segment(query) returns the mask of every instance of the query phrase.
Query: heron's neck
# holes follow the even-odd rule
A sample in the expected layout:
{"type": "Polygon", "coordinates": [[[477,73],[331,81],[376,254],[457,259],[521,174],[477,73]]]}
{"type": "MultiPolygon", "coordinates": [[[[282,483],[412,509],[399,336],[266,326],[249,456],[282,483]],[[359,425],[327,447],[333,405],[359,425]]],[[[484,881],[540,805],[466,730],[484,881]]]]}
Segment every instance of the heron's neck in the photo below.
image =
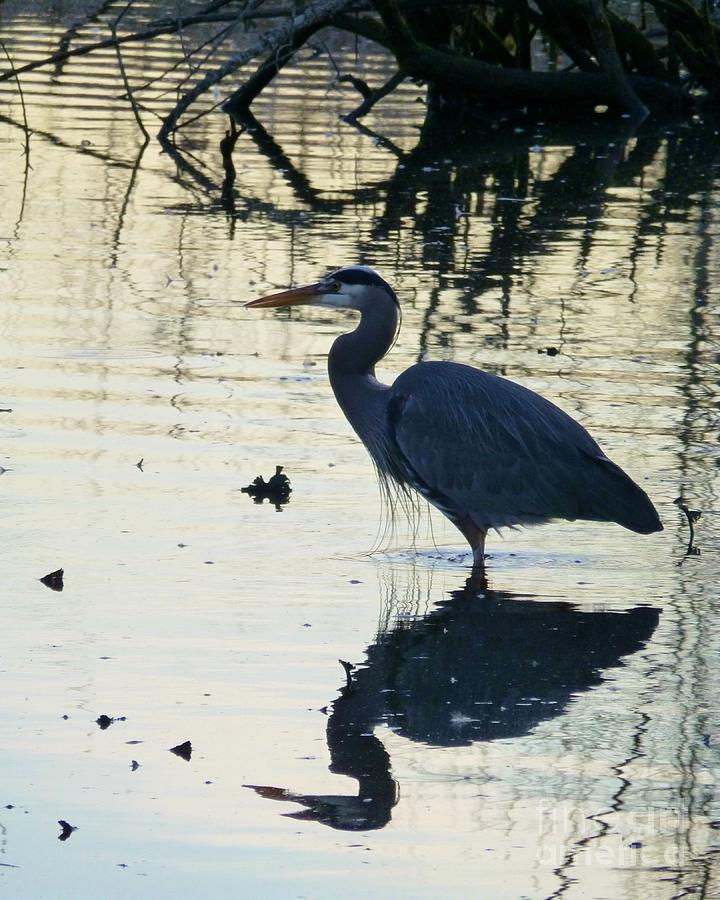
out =
{"type": "Polygon", "coordinates": [[[388,305],[382,308],[374,307],[369,311],[362,311],[360,320],[356,329],[350,333],[342,335],[335,340],[331,348],[328,359],[328,366],[331,382],[337,376],[374,376],[375,365],[383,358],[393,344],[398,326],[398,313],[396,305],[388,299],[388,305]]]}

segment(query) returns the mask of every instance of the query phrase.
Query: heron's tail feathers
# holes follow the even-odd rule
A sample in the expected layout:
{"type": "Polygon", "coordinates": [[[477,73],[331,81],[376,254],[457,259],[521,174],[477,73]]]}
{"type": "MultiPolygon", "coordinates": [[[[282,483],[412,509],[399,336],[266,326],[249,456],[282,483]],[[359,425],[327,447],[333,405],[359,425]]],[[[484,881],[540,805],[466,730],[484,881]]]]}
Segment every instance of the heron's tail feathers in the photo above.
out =
{"type": "Polygon", "coordinates": [[[580,511],[580,518],[614,521],[628,529],[641,534],[647,534],[662,531],[663,527],[656,510],[648,496],[619,466],[605,458],[599,458],[593,474],[593,481],[589,486],[587,506],[580,511]]]}

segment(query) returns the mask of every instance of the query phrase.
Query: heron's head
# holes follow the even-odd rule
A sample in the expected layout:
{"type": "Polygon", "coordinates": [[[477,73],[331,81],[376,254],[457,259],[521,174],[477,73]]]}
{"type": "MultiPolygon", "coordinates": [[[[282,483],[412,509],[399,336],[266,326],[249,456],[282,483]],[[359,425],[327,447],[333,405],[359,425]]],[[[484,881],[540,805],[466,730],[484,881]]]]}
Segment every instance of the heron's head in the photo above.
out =
{"type": "Polygon", "coordinates": [[[393,290],[378,273],[369,267],[362,265],[339,268],[315,283],[270,295],[245,303],[247,307],[258,308],[281,307],[295,305],[307,305],[364,311],[389,300],[397,307],[398,301],[393,290]]]}

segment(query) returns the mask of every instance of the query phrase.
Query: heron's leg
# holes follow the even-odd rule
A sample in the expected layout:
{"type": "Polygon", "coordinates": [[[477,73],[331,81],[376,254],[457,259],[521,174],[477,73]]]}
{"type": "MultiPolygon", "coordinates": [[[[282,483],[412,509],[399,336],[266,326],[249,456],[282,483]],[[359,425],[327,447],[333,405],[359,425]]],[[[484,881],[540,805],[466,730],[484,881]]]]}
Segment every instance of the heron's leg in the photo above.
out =
{"type": "Polygon", "coordinates": [[[471,547],[473,554],[473,568],[484,569],[484,549],[487,530],[479,528],[470,517],[454,520],[454,523],[465,537],[471,547]]]}
{"type": "Polygon", "coordinates": [[[473,567],[484,569],[485,565],[485,542],[487,531],[480,529],[476,529],[476,538],[475,543],[471,542],[471,546],[473,551],[473,567]]]}

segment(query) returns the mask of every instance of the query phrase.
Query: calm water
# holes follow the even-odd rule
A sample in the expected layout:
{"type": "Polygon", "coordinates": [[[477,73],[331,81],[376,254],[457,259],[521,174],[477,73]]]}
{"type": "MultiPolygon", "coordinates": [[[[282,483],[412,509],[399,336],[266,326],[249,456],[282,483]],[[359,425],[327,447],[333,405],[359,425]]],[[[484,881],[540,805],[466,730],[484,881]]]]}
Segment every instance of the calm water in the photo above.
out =
{"type": "MultiPolygon", "coordinates": [[[[337,121],[356,101],[322,56],[282,76],[283,89],[255,104],[261,126],[238,140],[235,208],[220,202],[219,113],[184,132],[185,166],[141,144],[110,52],[24,77],[31,169],[25,166],[21,105],[12,85],[0,84],[0,478],[2,530],[0,889],[12,898],[376,897],[629,898],[719,897],[718,702],[718,405],[720,145],[712,128],[698,123],[626,132],[619,126],[500,128],[465,146],[417,153],[417,91],[410,85],[365,121],[387,144],[337,121]],[[562,524],[490,537],[489,587],[480,598],[465,587],[470,556],[456,532],[428,516],[386,538],[371,466],[334,403],[325,373],[326,349],[350,319],[324,311],[257,313],[239,302],[357,260],[372,264],[396,286],[404,311],[403,335],[382,369],[387,379],[422,357],[468,362],[522,381],[574,414],[653,497],[666,527],[662,534],[642,538],[611,525],[562,524]],[[252,503],[240,487],[285,465],[294,493],[282,510],[252,503]],[[673,501],[681,493],[701,514],[694,553],[686,555],[689,529],[673,501]],[[63,567],[65,590],[52,592],[38,578],[63,567]],[[194,748],[189,762],[167,751],[188,739],[194,748]],[[351,691],[338,658],[355,665],[351,691]],[[60,818],[78,829],[58,842],[60,818]]],[[[34,19],[39,5],[6,3],[0,10],[0,33],[17,64],[50,51],[80,14],[34,19]]],[[[161,74],[176,46],[170,39],[147,55],[127,49],[136,82],[161,74]]],[[[148,93],[147,104],[162,112],[173,99],[148,93]]],[[[371,57],[369,78],[379,80],[388,63],[371,57]]],[[[108,33],[101,21],[79,33],[91,39],[108,33]]]]}

